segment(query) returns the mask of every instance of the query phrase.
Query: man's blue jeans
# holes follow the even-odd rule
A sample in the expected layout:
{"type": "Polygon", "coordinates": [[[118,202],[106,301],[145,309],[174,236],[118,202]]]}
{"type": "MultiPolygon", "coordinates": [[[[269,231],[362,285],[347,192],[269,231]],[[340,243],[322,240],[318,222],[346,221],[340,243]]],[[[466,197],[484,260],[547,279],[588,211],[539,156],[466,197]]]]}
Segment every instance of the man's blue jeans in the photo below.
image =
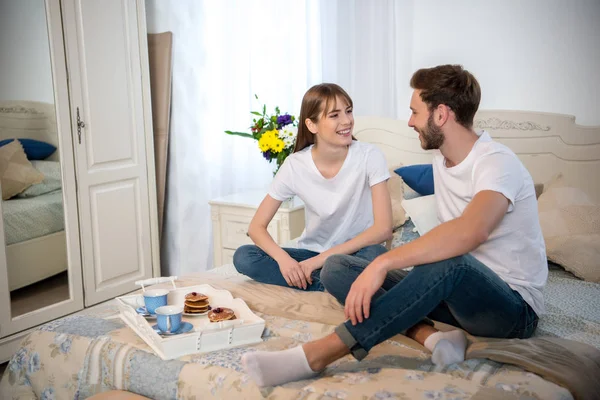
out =
{"type": "MultiPolygon", "coordinates": [[[[456,326],[476,336],[503,338],[528,338],[533,334],[538,322],[538,316],[522,297],[490,269],[469,254],[434,263],[418,266],[409,271],[397,270],[389,272],[383,285],[375,294],[371,302],[369,318],[354,326],[349,320],[337,327],[336,332],[358,360],[362,359],[372,347],[428,318],[456,326]]],[[[321,283],[343,305],[352,284],[364,269],[369,265],[369,261],[346,255],[335,255],[328,258],[321,272],[321,283]]]]}
{"type": "MultiPolygon", "coordinates": [[[[290,287],[281,274],[278,263],[264,251],[255,245],[243,245],[237,249],[234,254],[233,261],[234,265],[238,272],[248,276],[258,282],[277,285],[286,287],[290,287]]],[[[368,264],[381,254],[387,251],[385,247],[381,245],[372,245],[363,248],[353,254],[357,259],[366,261],[368,264]]],[[[304,249],[283,248],[290,256],[298,262],[303,261],[318,255],[320,253],[304,249]]],[[[312,284],[308,285],[306,291],[325,291],[320,278],[320,268],[312,272],[312,284]]]]}

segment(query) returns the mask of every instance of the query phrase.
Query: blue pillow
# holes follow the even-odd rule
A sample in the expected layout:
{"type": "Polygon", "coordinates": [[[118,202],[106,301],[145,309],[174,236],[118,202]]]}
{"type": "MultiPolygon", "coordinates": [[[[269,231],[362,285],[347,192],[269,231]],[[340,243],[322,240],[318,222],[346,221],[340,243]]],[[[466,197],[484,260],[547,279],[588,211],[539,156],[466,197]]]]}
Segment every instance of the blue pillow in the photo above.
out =
{"type": "Polygon", "coordinates": [[[422,196],[434,194],[434,182],[432,164],[419,164],[417,165],[413,165],[401,167],[393,171],[400,176],[409,187],[417,192],[422,196]]]}
{"type": "MultiPolygon", "coordinates": [[[[56,147],[51,144],[45,142],[32,139],[21,138],[17,140],[21,141],[24,151],[26,155],[29,160],[43,160],[47,158],[51,155],[56,151],[56,147]]],[[[0,141],[0,147],[1,147],[11,142],[16,139],[7,139],[0,141]]]]}

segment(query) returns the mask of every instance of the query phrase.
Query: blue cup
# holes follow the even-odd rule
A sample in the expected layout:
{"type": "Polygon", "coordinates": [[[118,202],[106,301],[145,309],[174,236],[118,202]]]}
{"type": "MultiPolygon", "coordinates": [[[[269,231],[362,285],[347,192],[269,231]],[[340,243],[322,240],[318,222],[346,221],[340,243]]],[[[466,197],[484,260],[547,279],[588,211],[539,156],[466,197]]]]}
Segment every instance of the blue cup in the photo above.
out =
{"type": "Polygon", "coordinates": [[[182,307],[174,306],[163,306],[156,309],[157,323],[158,328],[161,332],[166,333],[173,333],[179,330],[181,326],[182,320],[182,314],[183,310],[182,307]]]}
{"type": "Polygon", "coordinates": [[[165,289],[153,289],[151,290],[147,290],[143,293],[144,303],[147,312],[151,314],[155,314],[156,309],[162,306],[167,306],[167,299],[169,291],[165,289]]]}

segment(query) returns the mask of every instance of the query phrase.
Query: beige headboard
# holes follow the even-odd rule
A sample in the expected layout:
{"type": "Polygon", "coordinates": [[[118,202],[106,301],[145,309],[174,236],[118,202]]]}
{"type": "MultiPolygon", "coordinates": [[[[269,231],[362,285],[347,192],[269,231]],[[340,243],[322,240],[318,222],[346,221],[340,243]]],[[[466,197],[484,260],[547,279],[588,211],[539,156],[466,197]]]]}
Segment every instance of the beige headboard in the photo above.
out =
{"type": "MultiPolygon", "coordinates": [[[[480,110],[476,115],[475,130],[485,129],[495,139],[511,148],[519,157],[531,174],[536,184],[545,184],[561,172],[569,184],[583,189],[596,201],[600,201],[600,179],[596,176],[600,171],[600,126],[588,127],[576,125],[574,116],[533,112],[480,110]]],[[[389,165],[401,164],[406,165],[431,163],[431,154],[421,149],[417,133],[407,125],[407,121],[376,117],[355,117],[354,135],[359,140],[377,144],[385,154],[389,165]]]]}
{"type": "MultiPolygon", "coordinates": [[[[43,141],[51,144],[58,148],[58,140],[55,109],[54,104],[31,101],[0,101],[0,140],[12,138],[28,138],[43,141]]],[[[53,160],[58,160],[59,153],[58,150],[48,159],[53,160]]]]}

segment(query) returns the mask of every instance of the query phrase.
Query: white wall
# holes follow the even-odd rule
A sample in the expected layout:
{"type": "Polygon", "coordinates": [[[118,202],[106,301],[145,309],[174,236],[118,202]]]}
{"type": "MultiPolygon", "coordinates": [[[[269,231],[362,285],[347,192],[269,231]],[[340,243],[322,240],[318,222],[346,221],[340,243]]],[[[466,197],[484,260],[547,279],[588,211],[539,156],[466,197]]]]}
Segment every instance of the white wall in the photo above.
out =
{"type": "Polygon", "coordinates": [[[54,101],[48,37],[44,0],[0,0],[0,100],[32,100],[53,103],[54,101]]]}
{"type": "Polygon", "coordinates": [[[475,74],[482,87],[481,109],[508,109],[551,112],[575,115],[577,123],[585,125],[600,125],[600,0],[507,0],[488,2],[465,0],[444,1],[438,0],[414,1],[412,66],[414,70],[443,63],[459,63],[475,74]]]}

